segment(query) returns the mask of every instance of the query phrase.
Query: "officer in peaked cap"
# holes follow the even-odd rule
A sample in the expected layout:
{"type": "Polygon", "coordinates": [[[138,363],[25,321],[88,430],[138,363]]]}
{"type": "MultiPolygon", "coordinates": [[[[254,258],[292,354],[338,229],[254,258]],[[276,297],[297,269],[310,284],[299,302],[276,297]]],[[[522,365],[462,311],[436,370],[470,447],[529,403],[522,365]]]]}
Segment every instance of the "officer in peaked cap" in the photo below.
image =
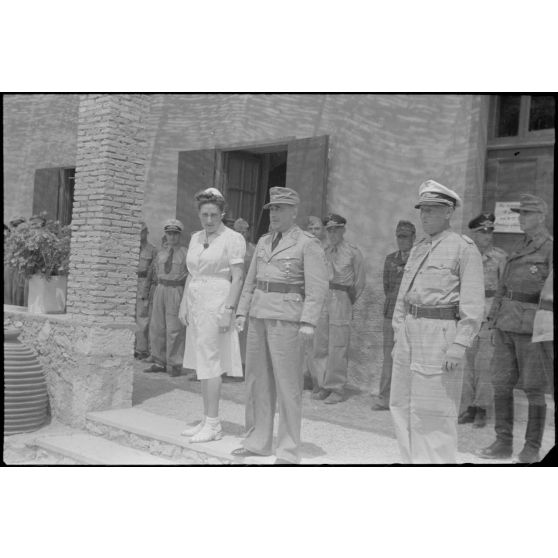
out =
{"type": "Polygon", "coordinates": [[[168,219],[164,224],[163,228],[167,241],[166,246],[159,251],[155,258],[156,274],[158,282],[154,294],[152,312],[149,328],[149,337],[151,345],[151,356],[154,363],[144,372],[162,372],[166,371],[172,376],[180,375],[184,355],[185,329],[178,317],[178,313],[188,272],[186,264],[187,249],[179,245],[180,236],[183,229],[182,223],[176,219],[168,219]]]}
{"type": "Polygon", "coordinates": [[[361,252],[356,246],[347,242],[344,238],[347,220],[339,214],[330,214],[325,225],[329,242],[324,250],[329,267],[332,273],[329,284],[329,290],[316,331],[316,338],[314,358],[310,362],[313,378],[317,379],[320,389],[311,396],[315,399],[322,400],[327,404],[334,404],[343,401],[348,368],[348,351],[350,340],[350,324],[352,316],[352,306],[365,287],[365,271],[361,252]]]}
{"type": "Polygon", "coordinates": [[[524,446],[516,459],[522,463],[530,463],[538,461],[544,429],[546,413],[545,390],[547,381],[538,345],[532,341],[534,319],[543,286],[552,268],[553,256],[553,239],[544,225],[548,205],[539,197],[529,194],[521,194],[519,207],[513,210],[519,213],[519,224],[525,235],[509,256],[488,317],[488,327],[492,329],[492,336],[495,346],[491,367],[491,372],[494,396],[496,441],[490,446],[480,451],[480,456],[488,458],[504,458],[512,455],[513,430],[514,388],[519,387],[525,391],[528,401],[528,418],[524,446]]]}
{"type": "Polygon", "coordinates": [[[395,341],[390,401],[390,407],[403,463],[455,463],[457,447],[457,421],[461,394],[465,351],[472,343],[481,325],[484,311],[484,291],[481,256],[472,239],[451,230],[450,223],[455,207],[460,206],[460,198],[454,191],[433,180],[428,180],[420,186],[418,204],[423,229],[427,236],[412,247],[402,278],[392,320],[395,341]]]}
{"type": "Polygon", "coordinates": [[[389,410],[390,393],[393,363],[392,356],[394,341],[392,323],[394,309],[405,266],[416,237],[416,228],[410,221],[400,220],[396,227],[396,237],[398,250],[386,256],[383,272],[383,282],[385,296],[383,330],[383,363],[379,389],[378,399],[372,406],[372,410],[377,411],[389,410]]]}
{"type": "Polygon", "coordinates": [[[149,297],[148,274],[149,270],[157,255],[156,247],[147,241],[148,235],[148,228],[146,222],[140,222],[140,250],[137,274],[136,321],[135,357],[139,359],[146,359],[149,355],[149,343],[148,339],[149,321],[149,297]]]}
{"type": "Polygon", "coordinates": [[[303,376],[303,356],[305,344],[311,343],[328,288],[327,269],[324,254],[319,242],[314,236],[300,229],[295,223],[299,201],[298,193],[290,188],[272,187],[270,191],[270,202],[263,207],[270,210],[270,232],[260,238],[246,278],[237,311],[237,327],[243,331],[247,315],[249,320],[246,362],[247,405],[253,405],[253,417],[247,415],[248,431],[242,447],[231,452],[236,456],[270,455],[272,451],[274,415],[277,401],[279,408],[279,422],[275,463],[298,463],[300,458],[303,376]]]}
{"type": "Polygon", "coordinates": [[[481,254],[483,263],[485,298],[485,313],[481,328],[471,347],[466,350],[464,369],[464,380],[462,393],[460,414],[458,424],[472,423],[477,428],[486,426],[486,415],[487,409],[492,403],[492,387],[490,377],[490,364],[493,353],[493,349],[486,319],[492,305],[496,289],[499,281],[502,277],[507,257],[506,252],[493,245],[493,236],[495,217],[493,213],[483,213],[470,221],[468,225],[471,235],[481,254]]]}

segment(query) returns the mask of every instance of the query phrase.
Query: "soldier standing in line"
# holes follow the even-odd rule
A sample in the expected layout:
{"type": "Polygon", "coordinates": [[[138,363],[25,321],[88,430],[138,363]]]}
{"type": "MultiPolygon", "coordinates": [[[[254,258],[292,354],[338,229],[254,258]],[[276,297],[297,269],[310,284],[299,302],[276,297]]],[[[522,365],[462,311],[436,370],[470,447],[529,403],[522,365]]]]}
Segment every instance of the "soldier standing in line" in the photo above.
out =
{"type": "Polygon", "coordinates": [[[313,377],[319,381],[320,390],[312,395],[313,399],[322,400],[329,405],[343,401],[348,368],[348,353],[350,338],[350,325],[353,305],[364,289],[365,283],[365,274],[362,255],[358,248],[344,240],[346,218],[336,214],[330,214],[325,225],[328,238],[328,244],[325,249],[325,255],[334,276],[330,279],[328,296],[317,327],[314,357],[310,363],[313,377]]]}
{"type": "Polygon", "coordinates": [[[171,376],[180,376],[184,354],[185,334],[185,328],[178,318],[179,309],[188,272],[186,264],[187,249],[178,245],[183,227],[182,223],[176,219],[170,219],[165,222],[164,231],[167,238],[167,246],[158,253],[155,260],[158,284],[155,290],[152,314],[149,327],[149,337],[151,344],[151,355],[154,363],[144,372],[166,372],[171,376]]]}
{"type": "Polygon", "coordinates": [[[514,402],[513,389],[517,386],[525,392],[528,400],[528,419],[525,437],[525,444],[517,459],[520,463],[532,463],[540,460],[539,452],[544,431],[546,412],[545,390],[547,383],[539,348],[532,341],[534,319],[543,286],[552,268],[553,256],[553,239],[544,225],[547,209],[546,203],[538,197],[530,194],[521,194],[519,209],[512,209],[519,213],[519,225],[526,235],[509,257],[488,318],[488,323],[495,346],[491,367],[492,381],[494,393],[496,442],[480,451],[480,456],[487,458],[506,458],[512,456],[514,402]]]}
{"type": "Polygon", "coordinates": [[[253,406],[253,423],[241,447],[231,453],[236,456],[270,455],[272,451],[274,415],[277,402],[279,406],[279,422],[275,464],[297,464],[300,459],[303,377],[302,366],[305,343],[311,342],[328,287],[326,263],[323,252],[317,239],[297,226],[295,221],[300,200],[298,194],[290,188],[272,187],[270,191],[270,202],[263,207],[270,210],[270,225],[273,232],[263,235],[260,239],[245,282],[237,312],[237,327],[244,330],[246,318],[249,314],[246,372],[247,399],[253,406]]]}
{"type": "Polygon", "coordinates": [[[393,362],[392,353],[394,341],[392,321],[395,305],[405,266],[411,249],[415,241],[416,235],[416,228],[410,221],[400,220],[396,227],[396,239],[399,250],[386,256],[383,273],[383,281],[385,297],[383,331],[383,341],[384,345],[382,374],[380,380],[378,400],[371,406],[372,410],[377,411],[389,410],[390,392],[393,362]]]}
{"type": "Polygon", "coordinates": [[[481,254],[483,263],[485,296],[485,316],[478,335],[471,346],[465,353],[464,374],[464,379],[461,402],[461,412],[457,424],[473,423],[474,427],[480,428],[486,426],[486,412],[493,398],[490,376],[490,363],[494,351],[486,319],[489,313],[499,281],[502,277],[507,257],[506,252],[493,245],[493,235],[495,218],[494,214],[482,214],[469,222],[468,226],[472,233],[472,237],[481,254]]]}
{"type": "Polygon", "coordinates": [[[427,237],[415,244],[409,256],[400,287],[393,316],[394,345],[390,407],[403,463],[411,464],[424,463],[438,464],[455,463],[457,448],[457,422],[463,378],[463,362],[466,348],[471,345],[480,328],[484,311],[484,288],[481,256],[472,239],[451,230],[450,223],[455,207],[461,204],[459,196],[452,190],[432,180],[428,180],[420,186],[418,204],[422,225],[427,237]]]}
{"type": "Polygon", "coordinates": [[[147,241],[148,235],[148,228],[145,222],[142,222],[140,236],[140,250],[137,274],[138,279],[137,284],[136,309],[136,339],[134,356],[138,359],[146,359],[149,355],[148,331],[149,325],[149,292],[146,286],[148,273],[152,263],[157,255],[157,251],[155,247],[147,241]]]}

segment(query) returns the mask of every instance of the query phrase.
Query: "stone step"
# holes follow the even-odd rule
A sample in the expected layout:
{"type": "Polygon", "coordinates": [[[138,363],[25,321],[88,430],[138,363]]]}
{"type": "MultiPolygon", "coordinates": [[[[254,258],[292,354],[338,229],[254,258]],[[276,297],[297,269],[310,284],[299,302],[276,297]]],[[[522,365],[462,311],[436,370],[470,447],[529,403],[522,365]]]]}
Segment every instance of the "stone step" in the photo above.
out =
{"type": "Polygon", "coordinates": [[[182,421],[135,408],[87,413],[85,428],[91,433],[116,441],[120,444],[146,451],[152,454],[161,456],[182,464],[209,464],[213,465],[249,463],[257,464],[273,463],[274,457],[251,458],[251,461],[235,458],[230,452],[241,445],[242,439],[236,436],[225,434],[221,440],[204,443],[190,443],[189,438],[179,435],[187,425],[182,421]]]}
{"type": "Polygon", "coordinates": [[[97,465],[176,465],[176,462],[153,455],[147,452],[121,445],[98,436],[82,433],[65,435],[47,436],[36,438],[34,443],[37,447],[52,453],[68,457],[80,464],[97,465]]]}

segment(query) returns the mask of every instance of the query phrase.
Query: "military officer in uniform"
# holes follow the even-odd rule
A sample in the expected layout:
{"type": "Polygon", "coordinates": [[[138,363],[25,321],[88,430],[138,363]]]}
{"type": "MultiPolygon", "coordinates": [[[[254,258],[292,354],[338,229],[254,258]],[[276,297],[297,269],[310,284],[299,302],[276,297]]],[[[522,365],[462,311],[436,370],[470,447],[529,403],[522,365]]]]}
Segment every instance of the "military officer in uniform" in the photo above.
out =
{"type": "Polygon", "coordinates": [[[490,364],[493,353],[493,346],[490,340],[490,334],[486,320],[493,302],[498,282],[502,277],[507,257],[506,251],[493,246],[493,236],[495,217],[493,213],[483,213],[469,222],[468,226],[471,232],[472,237],[481,254],[483,263],[485,296],[485,316],[480,330],[471,347],[467,349],[464,367],[464,379],[461,403],[461,413],[458,420],[458,424],[473,423],[474,427],[480,428],[486,426],[486,416],[487,408],[491,405],[493,396],[490,375],[490,364]]]}
{"type": "Polygon", "coordinates": [[[264,206],[270,213],[271,232],[262,236],[256,246],[256,252],[247,275],[237,311],[237,328],[244,329],[247,315],[249,320],[247,347],[246,380],[248,402],[253,405],[253,422],[241,447],[231,452],[237,456],[270,455],[272,450],[274,415],[277,401],[279,408],[279,420],[275,464],[297,464],[300,458],[303,376],[302,372],[304,344],[311,341],[328,288],[327,270],[323,251],[318,240],[295,224],[299,195],[291,188],[271,187],[270,202],[264,206]]]}
{"type": "Polygon", "coordinates": [[[137,273],[138,280],[137,285],[136,308],[136,334],[135,357],[139,359],[147,358],[149,355],[148,330],[149,326],[149,293],[145,286],[148,279],[148,273],[152,263],[157,255],[157,251],[155,247],[147,241],[148,233],[148,228],[145,222],[141,223],[139,262],[137,273]]]}
{"type": "Polygon", "coordinates": [[[450,221],[455,208],[461,204],[459,196],[452,190],[432,180],[428,180],[420,186],[418,205],[422,225],[427,237],[414,245],[406,264],[393,315],[394,345],[390,407],[403,463],[455,464],[457,447],[457,422],[463,377],[463,364],[466,348],[470,347],[480,328],[484,312],[484,288],[481,256],[472,239],[451,230],[450,221]]]}
{"type": "Polygon", "coordinates": [[[182,223],[176,219],[168,219],[163,226],[168,245],[157,254],[155,261],[157,280],[157,284],[154,295],[152,313],[149,328],[149,337],[151,345],[151,356],[154,363],[144,372],[162,372],[166,371],[172,376],[180,376],[184,354],[185,334],[185,328],[178,318],[178,313],[188,272],[186,264],[187,249],[178,245],[183,227],[182,223]]]}
{"type": "Polygon", "coordinates": [[[525,391],[528,401],[528,418],[524,446],[517,458],[520,463],[538,462],[546,415],[545,390],[547,383],[540,352],[536,343],[532,343],[533,324],[543,285],[552,268],[553,254],[553,239],[544,225],[547,208],[546,202],[538,197],[530,194],[521,194],[519,208],[512,210],[519,213],[519,224],[525,236],[509,257],[488,318],[495,346],[491,367],[494,395],[496,440],[492,445],[480,451],[480,456],[488,458],[505,458],[512,455],[514,402],[513,390],[516,386],[525,391]]]}
{"type": "Polygon", "coordinates": [[[384,347],[383,354],[383,364],[378,399],[372,406],[372,410],[376,411],[389,410],[389,406],[392,370],[393,363],[392,354],[394,342],[392,322],[393,313],[404,269],[411,249],[415,241],[416,235],[416,228],[410,221],[400,220],[396,227],[396,238],[399,250],[386,256],[383,273],[383,281],[385,297],[384,309],[383,338],[384,347]]]}
{"type": "Polygon", "coordinates": [[[352,316],[352,306],[363,291],[365,284],[365,272],[362,255],[358,248],[344,240],[346,218],[336,214],[330,214],[325,225],[328,239],[328,243],[325,249],[325,255],[332,273],[329,285],[329,292],[317,326],[314,357],[310,363],[313,377],[319,382],[320,390],[312,395],[313,399],[322,400],[329,405],[343,401],[348,368],[348,353],[350,337],[350,323],[352,316]]]}

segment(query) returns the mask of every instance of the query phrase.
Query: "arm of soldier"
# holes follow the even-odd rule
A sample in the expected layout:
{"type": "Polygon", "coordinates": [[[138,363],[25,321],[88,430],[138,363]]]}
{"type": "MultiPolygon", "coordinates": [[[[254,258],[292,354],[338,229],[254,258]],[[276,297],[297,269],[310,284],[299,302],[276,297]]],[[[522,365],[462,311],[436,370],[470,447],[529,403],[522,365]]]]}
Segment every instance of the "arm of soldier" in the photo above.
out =
{"type": "Polygon", "coordinates": [[[460,284],[459,317],[455,339],[448,349],[442,366],[445,370],[450,371],[458,367],[463,359],[466,348],[470,347],[481,326],[484,314],[484,275],[481,254],[472,242],[463,249],[460,256],[459,269],[460,284]]]}
{"type": "Polygon", "coordinates": [[[383,282],[384,292],[385,296],[387,296],[389,291],[389,257],[386,257],[385,262],[384,260],[383,277],[383,282]]]}
{"type": "MultiPolygon", "coordinates": [[[[256,284],[257,262],[257,258],[254,253],[243,286],[236,314],[236,326],[239,331],[243,331],[247,314],[249,312],[251,301],[256,284]]],[[[256,254],[257,252],[257,246],[256,248],[256,254]]]]}
{"type": "Polygon", "coordinates": [[[179,309],[179,313],[178,315],[179,319],[185,326],[189,326],[188,319],[187,293],[191,279],[191,275],[188,275],[185,286],[181,302],[179,309]]]}
{"type": "Polygon", "coordinates": [[[366,273],[362,253],[357,247],[354,251],[353,262],[354,271],[355,275],[355,282],[354,286],[355,294],[355,299],[358,299],[362,293],[365,287],[366,281],[366,273]]]}
{"type": "Polygon", "coordinates": [[[150,290],[152,286],[154,279],[154,269],[155,267],[153,259],[149,266],[147,271],[146,280],[143,286],[142,291],[139,296],[144,300],[148,299],[149,297],[150,290]]]}
{"type": "Polygon", "coordinates": [[[312,337],[321,312],[321,310],[329,289],[328,271],[324,252],[318,240],[314,238],[307,241],[303,247],[303,263],[305,287],[305,297],[300,320],[301,324],[300,332],[303,336],[312,337]]]}

